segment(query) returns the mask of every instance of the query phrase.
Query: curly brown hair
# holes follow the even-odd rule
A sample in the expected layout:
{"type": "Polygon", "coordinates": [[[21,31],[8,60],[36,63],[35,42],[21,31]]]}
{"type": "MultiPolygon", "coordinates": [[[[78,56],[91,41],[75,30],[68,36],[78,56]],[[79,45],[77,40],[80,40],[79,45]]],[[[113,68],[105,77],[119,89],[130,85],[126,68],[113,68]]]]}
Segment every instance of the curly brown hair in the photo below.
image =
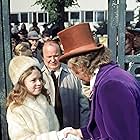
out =
{"type": "Polygon", "coordinates": [[[85,71],[91,75],[94,73],[95,69],[100,67],[101,65],[110,63],[111,61],[111,50],[109,48],[105,47],[102,48],[97,50],[96,51],[83,54],[82,54],[79,56],[72,57],[72,58],[68,60],[68,65],[72,65],[73,67],[73,68],[77,69],[78,68],[82,68],[83,71],[85,71]]]}

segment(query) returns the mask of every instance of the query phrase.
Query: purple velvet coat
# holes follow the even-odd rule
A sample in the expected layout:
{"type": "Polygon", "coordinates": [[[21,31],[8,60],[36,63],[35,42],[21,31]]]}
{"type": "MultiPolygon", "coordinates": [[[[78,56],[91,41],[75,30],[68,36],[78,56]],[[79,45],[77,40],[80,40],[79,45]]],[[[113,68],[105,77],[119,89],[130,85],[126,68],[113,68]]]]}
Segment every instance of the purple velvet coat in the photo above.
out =
{"type": "Polygon", "coordinates": [[[101,67],[98,74],[96,78],[95,85],[93,89],[93,95],[91,105],[91,110],[90,119],[88,124],[86,128],[81,128],[82,133],[84,137],[84,140],[90,139],[97,140],[140,140],[139,136],[140,130],[139,131],[140,118],[139,120],[140,112],[140,85],[136,79],[130,74],[122,69],[118,67],[118,65],[111,63],[112,64],[105,65],[101,67]]]}

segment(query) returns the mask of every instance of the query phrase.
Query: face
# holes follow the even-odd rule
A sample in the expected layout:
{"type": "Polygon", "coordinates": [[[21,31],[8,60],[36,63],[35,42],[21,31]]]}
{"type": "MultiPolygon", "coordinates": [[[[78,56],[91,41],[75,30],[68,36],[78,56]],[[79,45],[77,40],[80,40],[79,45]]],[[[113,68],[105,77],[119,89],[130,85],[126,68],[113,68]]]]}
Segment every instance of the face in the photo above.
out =
{"type": "Polygon", "coordinates": [[[134,46],[135,48],[139,48],[140,46],[140,34],[136,34],[134,38],[134,46]]]}
{"type": "Polygon", "coordinates": [[[54,70],[54,71],[58,69],[59,69],[60,65],[59,58],[61,56],[60,52],[60,48],[59,48],[58,44],[52,43],[54,44],[47,44],[47,42],[43,48],[43,58],[44,62],[48,69],[49,67],[50,70],[54,70]]]}
{"type": "Polygon", "coordinates": [[[30,39],[28,40],[31,44],[31,50],[34,51],[36,50],[38,44],[38,40],[34,39],[30,39]]]}
{"type": "Polygon", "coordinates": [[[90,79],[91,77],[88,72],[83,70],[83,68],[80,68],[77,66],[72,65],[74,64],[68,63],[69,68],[72,70],[75,75],[76,76],[81,80],[86,82],[90,82],[90,79]]]}
{"type": "Polygon", "coordinates": [[[24,83],[28,90],[31,94],[31,95],[35,96],[40,94],[42,89],[43,84],[40,71],[36,69],[34,70],[33,70],[31,74],[25,78],[24,83]]]}
{"type": "Polygon", "coordinates": [[[21,27],[21,29],[25,29],[26,28],[25,24],[22,24],[21,27]]]}
{"type": "Polygon", "coordinates": [[[128,54],[126,55],[130,54],[129,55],[132,54],[132,50],[133,46],[134,35],[128,32],[126,32],[126,36],[125,45],[125,54],[128,54]]]}

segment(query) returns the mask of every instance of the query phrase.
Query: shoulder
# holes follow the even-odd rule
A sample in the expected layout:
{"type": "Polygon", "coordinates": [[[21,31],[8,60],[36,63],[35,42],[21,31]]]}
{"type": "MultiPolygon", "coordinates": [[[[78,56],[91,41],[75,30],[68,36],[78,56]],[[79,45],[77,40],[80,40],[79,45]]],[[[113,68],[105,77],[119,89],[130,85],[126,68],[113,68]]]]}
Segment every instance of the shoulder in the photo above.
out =
{"type": "Polygon", "coordinates": [[[69,68],[67,64],[61,63],[62,72],[63,70],[64,72],[76,77],[73,73],[71,69],[69,68]]]}
{"type": "Polygon", "coordinates": [[[11,103],[7,109],[7,118],[13,118],[11,119],[18,118],[20,117],[22,113],[23,107],[22,105],[18,106],[15,106],[12,104],[11,103]]]}
{"type": "Polygon", "coordinates": [[[81,88],[81,82],[79,78],[75,76],[71,69],[69,68],[68,67],[66,64],[62,64],[63,70],[62,68],[61,75],[61,80],[62,78],[65,84],[65,82],[68,83],[72,83],[69,85],[73,84],[77,85],[79,87],[80,86],[81,88]]]}

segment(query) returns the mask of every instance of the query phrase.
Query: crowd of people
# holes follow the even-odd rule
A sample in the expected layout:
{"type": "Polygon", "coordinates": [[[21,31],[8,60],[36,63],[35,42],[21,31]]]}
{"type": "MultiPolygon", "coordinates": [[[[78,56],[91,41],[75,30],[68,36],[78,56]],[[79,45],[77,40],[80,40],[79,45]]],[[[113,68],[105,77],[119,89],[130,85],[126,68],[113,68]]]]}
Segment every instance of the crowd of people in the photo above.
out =
{"type": "MultiPolygon", "coordinates": [[[[9,76],[13,85],[13,87],[8,95],[6,104],[7,108],[7,112],[6,119],[7,119],[9,136],[11,140],[90,140],[140,140],[140,134],[140,83],[128,72],[120,68],[118,64],[112,61],[112,57],[111,50],[106,46],[97,42],[93,36],[92,32],[88,23],[81,23],[57,32],[57,36],[54,38],[51,37],[46,24],[44,24],[44,30],[41,34],[36,22],[34,22],[32,27],[27,31],[24,23],[21,25],[22,29],[18,30],[17,25],[11,29],[11,36],[13,57],[10,61],[9,66],[9,76]]],[[[131,42],[131,47],[129,47],[130,39],[134,42],[134,39],[139,32],[135,29],[130,29],[126,35],[126,43],[125,54],[137,54],[134,43],[131,42]],[[138,33],[133,36],[132,35],[135,31],[138,33]]]]}

